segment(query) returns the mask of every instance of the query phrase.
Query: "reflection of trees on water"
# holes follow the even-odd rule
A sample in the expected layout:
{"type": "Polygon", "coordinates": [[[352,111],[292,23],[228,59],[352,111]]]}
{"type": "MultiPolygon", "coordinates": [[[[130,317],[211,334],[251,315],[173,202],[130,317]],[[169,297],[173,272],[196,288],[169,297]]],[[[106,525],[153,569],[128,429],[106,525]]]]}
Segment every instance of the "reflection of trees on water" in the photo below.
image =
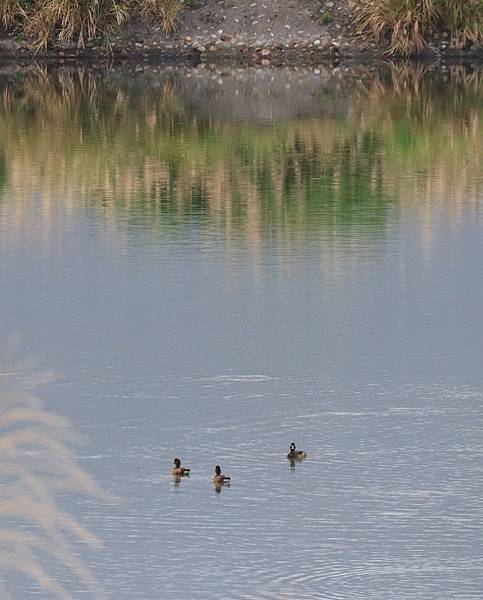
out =
{"type": "Polygon", "coordinates": [[[53,574],[61,569],[61,578],[73,581],[99,598],[105,597],[102,588],[92,572],[77,556],[81,546],[100,547],[98,538],[61,507],[59,500],[64,495],[80,494],[101,497],[101,491],[87,473],[75,463],[72,448],[78,437],[64,418],[46,411],[34,392],[35,386],[45,382],[47,376],[32,373],[28,364],[13,364],[5,354],[0,357],[0,598],[10,599],[9,576],[14,576],[17,581],[31,579],[41,591],[53,598],[71,598],[68,587],[53,574]]]}
{"type": "MultiPolygon", "coordinates": [[[[187,97],[188,81],[167,72],[146,86],[74,72],[34,73],[17,82],[3,82],[0,109],[0,136],[5,148],[5,177],[16,206],[8,208],[19,228],[30,221],[29,211],[33,195],[41,188],[45,211],[57,214],[59,203],[65,212],[83,210],[102,218],[102,222],[118,233],[145,230],[154,236],[180,230],[185,223],[195,221],[201,227],[220,226],[228,238],[244,236],[254,245],[272,234],[289,244],[303,236],[344,231],[355,227],[371,236],[384,232],[389,206],[396,202],[403,208],[413,197],[431,207],[444,205],[450,216],[475,197],[481,158],[482,74],[457,68],[447,73],[428,73],[426,67],[398,67],[364,77],[360,84],[349,83],[345,89],[345,119],[331,110],[324,116],[259,124],[218,119],[215,108],[203,107],[201,120],[194,106],[179,99],[187,97]]],[[[334,106],[341,95],[340,84],[323,88],[327,106],[334,106]]]]}

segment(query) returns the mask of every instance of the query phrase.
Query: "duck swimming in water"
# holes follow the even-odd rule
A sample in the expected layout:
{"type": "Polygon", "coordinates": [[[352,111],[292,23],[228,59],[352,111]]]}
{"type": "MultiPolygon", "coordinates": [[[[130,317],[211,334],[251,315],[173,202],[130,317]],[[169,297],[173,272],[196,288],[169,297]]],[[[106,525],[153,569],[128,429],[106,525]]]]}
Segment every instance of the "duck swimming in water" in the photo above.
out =
{"type": "Polygon", "coordinates": [[[303,460],[307,457],[307,453],[305,451],[297,450],[296,451],[296,446],[294,442],[293,441],[290,445],[290,450],[288,454],[287,455],[287,459],[292,460],[290,461],[299,460],[303,460]]]}
{"type": "Polygon", "coordinates": [[[222,474],[221,472],[221,468],[218,464],[215,468],[215,473],[213,477],[213,483],[218,486],[230,481],[231,479],[230,477],[222,474]]]}
{"type": "Polygon", "coordinates": [[[175,458],[173,462],[174,465],[172,469],[172,474],[177,477],[180,477],[185,475],[189,475],[190,471],[190,468],[185,467],[181,467],[181,462],[179,458],[175,458]]]}

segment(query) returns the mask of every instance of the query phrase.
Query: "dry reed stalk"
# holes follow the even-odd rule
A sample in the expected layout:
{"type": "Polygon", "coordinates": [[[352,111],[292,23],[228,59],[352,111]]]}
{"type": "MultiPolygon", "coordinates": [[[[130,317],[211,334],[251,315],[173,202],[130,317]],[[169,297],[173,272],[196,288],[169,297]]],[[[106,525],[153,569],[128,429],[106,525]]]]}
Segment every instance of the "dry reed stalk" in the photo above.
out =
{"type": "Polygon", "coordinates": [[[60,565],[74,576],[80,584],[97,598],[105,598],[105,594],[94,574],[77,556],[76,548],[79,544],[97,548],[101,546],[100,540],[60,506],[59,496],[66,493],[83,494],[96,498],[107,497],[86,472],[76,464],[72,447],[79,439],[66,419],[46,411],[34,391],[35,387],[51,379],[51,374],[36,374],[29,363],[12,363],[8,354],[0,354],[0,476],[2,483],[0,490],[0,591],[2,599],[11,597],[7,584],[9,571],[34,581],[49,597],[66,599],[71,597],[68,591],[50,572],[49,563],[60,565]]]}

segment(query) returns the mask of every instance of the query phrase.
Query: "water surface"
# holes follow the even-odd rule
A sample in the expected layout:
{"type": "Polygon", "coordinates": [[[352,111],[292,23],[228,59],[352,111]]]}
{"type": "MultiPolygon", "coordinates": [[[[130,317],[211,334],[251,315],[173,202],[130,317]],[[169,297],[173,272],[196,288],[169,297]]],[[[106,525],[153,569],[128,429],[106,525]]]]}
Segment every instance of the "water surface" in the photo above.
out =
{"type": "MultiPolygon", "coordinates": [[[[38,392],[48,410],[67,417],[87,441],[77,452],[77,462],[119,501],[61,495],[66,511],[105,543],[95,552],[78,544],[77,555],[95,572],[110,599],[173,599],[474,599],[483,597],[482,419],[482,280],[483,232],[481,223],[483,80],[480,72],[454,68],[442,72],[401,67],[379,72],[261,70],[242,72],[148,69],[142,73],[37,70],[0,79],[0,331],[23,334],[25,349],[59,377],[38,392]],[[193,468],[191,476],[177,485],[169,474],[174,455],[193,468]],[[234,478],[231,486],[216,492],[210,480],[216,463],[234,478]],[[292,468],[284,457],[292,439],[310,455],[292,468]]],[[[97,597],[69,570],[47,560],[46,569],[76,598],[97,597]]],[[[14,598],[51,598],[51,593],[17,573],[6,579],[14,598]]]]}

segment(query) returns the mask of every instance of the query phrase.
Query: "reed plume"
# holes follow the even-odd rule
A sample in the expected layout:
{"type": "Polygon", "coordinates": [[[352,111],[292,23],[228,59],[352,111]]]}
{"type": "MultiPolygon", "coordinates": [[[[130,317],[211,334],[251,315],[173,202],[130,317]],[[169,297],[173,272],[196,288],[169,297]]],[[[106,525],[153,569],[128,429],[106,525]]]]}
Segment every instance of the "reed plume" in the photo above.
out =
{"type": "Polygon", "coordinates": [[[66,599],[72,597],[68,589],[52,573],[59,568],[78,584],[99,598],[105,598],[104,591],[93,573],[78,556],[79,547],[84,546],[99,549],[101,541],[61,506],[61,499],[64,494],[81,494],[100,499],[104,494],[90,476],[76,464],[72,447],[80,440],[67,420],[44,409],[34,389],[51,378],[49,373],[36,373],[29,362],[12,362],[10,352],[0,354],[0,596],[4,599],[13,598],[9,583],[9,576],[30,580],[36,588],[54,598],[66,599]]]}

